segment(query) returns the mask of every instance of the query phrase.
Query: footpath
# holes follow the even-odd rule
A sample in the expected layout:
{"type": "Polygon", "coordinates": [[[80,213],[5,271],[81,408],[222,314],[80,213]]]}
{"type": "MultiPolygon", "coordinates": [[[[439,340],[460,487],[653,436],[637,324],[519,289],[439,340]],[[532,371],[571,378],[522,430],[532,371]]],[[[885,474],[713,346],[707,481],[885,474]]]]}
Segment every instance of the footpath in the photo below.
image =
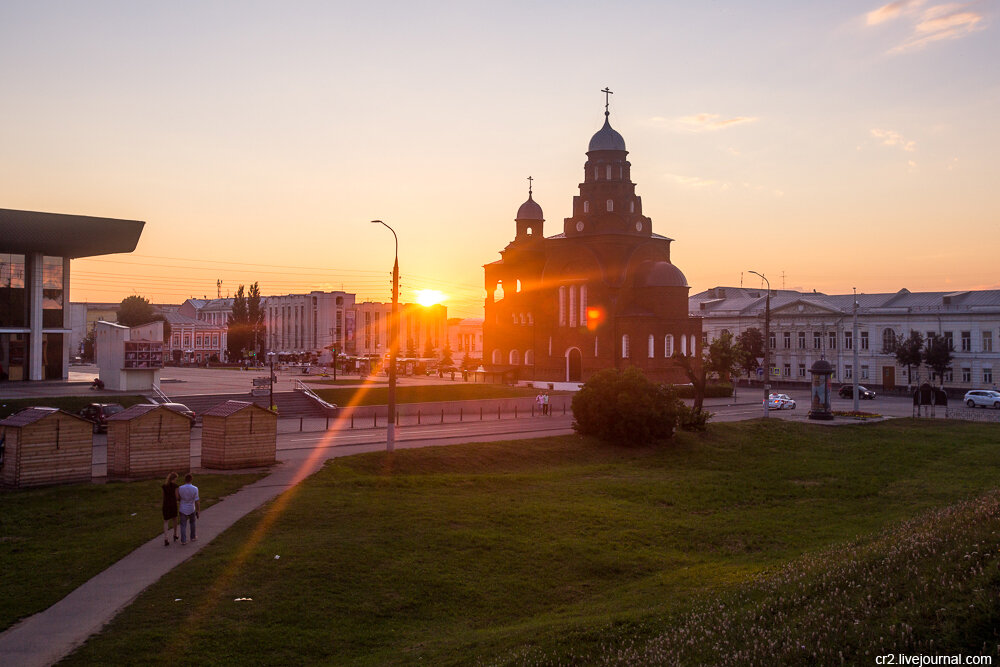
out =
{"type": "MultiPolygon", "coordinates": [[[[282,459],[268,475],[203,511],[197,525],[198,540],[182,546],[178,541],[165,548],[160,534],[84,584],[51,607],[19,622],[0,635],[0,664],[30,667],[51,665],[68,655],[101,629],[148,587],[192,556],[240,519],[319,470],[328,459],[385,449],[384,438],[378,442],[329,446],[305,447],[285,455],[279,450],[282,459]]],[[[461,435],[444,438],[421,436],[419,429],[408,429],[410,437],[404,437],[397,431],[396,449],[415,448],[438,445],[550,436],[572,433],[571,418],[554,418],[542,428],[538,421],[524,425],[532,431],[461,435]]]]}

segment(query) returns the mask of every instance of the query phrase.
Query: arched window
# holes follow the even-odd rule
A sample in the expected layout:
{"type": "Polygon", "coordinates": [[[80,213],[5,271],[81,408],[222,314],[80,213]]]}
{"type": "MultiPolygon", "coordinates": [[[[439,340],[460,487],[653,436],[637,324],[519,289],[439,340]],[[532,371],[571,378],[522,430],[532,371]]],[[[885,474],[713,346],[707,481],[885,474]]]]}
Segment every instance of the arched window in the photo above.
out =
{"type": "Polygon", "coordinates": [[[896,348],[896,335],[893,329],[886,328],[883,332],[883,352],[888,353],[894,353],[896,348]]]}
{"type": "Polygon", "coordinates": [[[628,334],[624,334],[622,337],[622,358],[626,359],[630,358],[630,340],[628,334]]]}
{"type": "Polygon", "coordinates": [[[606,176],[607,180],[611,180],[612,176],[612,169],[611,165],[607,165],[606,170],[606,176]]]}
{"type": "Polygon", "coordinates": [[[609,213],[613,211],[614,203],[612,199],[608,199],[606,203],[606,209],[609,213]]]}
{"type": "Polygon", "coordinates": [[[498,348],[492,351],[492,363],[496,365],[501,363],[501,352],[498,348]]]}
{"type": "Polygon", "coordinates": [[[530,349],[525,352],[524,361],[525,365],[534,365],[534,355],[533,350],[530,349]]]}
{"type": "Polygon", "coordinates": [[[497,281],[495,289],[493,295],[494,301],[498,301],[504,299],[504,292],[502,283],[502,279],[501,281],[497,281]]]}
{"type": "Polygon", "coordinates": [[[510,351],[509,356],[509,361],[510,365],[520,365],[520,356],[519,352],[515,349],[510,351]]]}
{"type": "Polygon", "coordinates": [[[635,211],[635,202],[634,200],[630,202],[630,213],[634,213],[635,211]]]}
{"type": "Polygon", "coordinates": [[[594,358],[598,357],[599,353],[599,348],[598,344],[599,338],[595,335],[594,342],[594,358]]]}
{"type": "Polygon", "coordinates": [[[579,320],[580,326],[585,326],[587,323],[587,317],[586,313],[587,307],[587,286],[584,284],[578,286],[578,293],[579,295],[578,300],[579,320]]]}
{"type": "Polygon", "coordinates": [[[583,212],[585,213],[589,213],[589,201],[585,201],[583,204],[583,212]]]}
{"type": "Polygon", "coordinates": [[[648,358],[655,358],[655,338],[651,333],[648,337],[648,358]]]}
{"type": "Polygon", "coordinates": [[[522,285],[520,279],[516,279],[516,292],[519,293],[522,291],[522,285]]]}
{"type": "Polygon", "coordinates": [[[569,326],[574,327],[578,326],[578,303],[579,287],[575,285],[571,285],[569,288],[569,326]]]}
{"type": "Polygon", "coordinates": [[[682,334],[680,337],[681,347],[680,354],[683,356],[687,356],[687,337],[682,334]]]}
{"type": "Polygon", "coordinates": [[[560,286],[558,291],[559,309],[559,326],[566,326],[567,322],[566,311],[566,286],[560,286]]]}
{"type": "Polygon", "coordinates": [[[533,325],[533,316],[531,312],[527,312],[527,322],[529,325],[533,325]]]}
{"type": "Polygon", "coordinates": [[[674,346],[674,340],[672,334],[666,334],[664,340],[664,356],[668,358],[672,356],[674,352],[673,348],[674,346]]]}
{"type": "Polygon", "coordinates": [[[696,339],[694,335],[690,335],[689,348],[689,354],[692,356],[696,355],[696,339]]]}

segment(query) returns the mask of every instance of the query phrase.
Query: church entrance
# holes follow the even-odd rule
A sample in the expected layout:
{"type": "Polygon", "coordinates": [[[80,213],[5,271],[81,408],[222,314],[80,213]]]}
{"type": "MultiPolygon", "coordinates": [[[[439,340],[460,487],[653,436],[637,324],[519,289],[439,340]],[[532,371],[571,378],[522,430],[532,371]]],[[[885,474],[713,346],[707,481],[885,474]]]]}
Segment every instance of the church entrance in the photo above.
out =
{"type": "Polygon", "coordinates": [[[566,360],[566,377],[568,382],[578,382],[582,381],[582,355],[580,351],[574,347],[567,351],[566,360]]]}

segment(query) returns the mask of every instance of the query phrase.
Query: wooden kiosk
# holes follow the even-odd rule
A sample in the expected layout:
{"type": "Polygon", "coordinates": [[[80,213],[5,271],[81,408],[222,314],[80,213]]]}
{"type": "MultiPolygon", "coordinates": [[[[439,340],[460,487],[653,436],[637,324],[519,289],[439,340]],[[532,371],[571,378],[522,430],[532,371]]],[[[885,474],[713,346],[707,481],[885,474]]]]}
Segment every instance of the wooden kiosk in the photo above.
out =
{"type": "Polygon", "coordinates": [[[89,421],[54,408],[31,407],[0,420],[0,458],[0,485],[14,488],[52,484],[91,481],[93,454],[93,425],[89,421]]]}
{"type": "Polygon", "coordinates": [[[269,410],[249,402],[229,400],[203,413],[202,447],[201,466],[205,468],[226,469],[267,466],[276,462],[277,415],[269,410]]]}
{"type": "Polygon", "coordinates": [[[174,471],[184,472],[190,469],[192,420],[188,416],[160,405],[140,404],[108,417],[107,456],[108,478],[152,477],[174,471]]]}

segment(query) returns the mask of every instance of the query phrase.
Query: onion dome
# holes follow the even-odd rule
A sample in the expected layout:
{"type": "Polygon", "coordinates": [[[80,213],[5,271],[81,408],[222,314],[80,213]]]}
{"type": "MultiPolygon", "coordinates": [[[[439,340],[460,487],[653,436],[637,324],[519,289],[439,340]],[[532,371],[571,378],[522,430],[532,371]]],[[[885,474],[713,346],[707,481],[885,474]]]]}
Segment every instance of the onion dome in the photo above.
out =
{"type": "Polygon", "coordinates": [[[636,270],[635,281],[635,287],[688,287],[686,277],[675,265],[666,261],[645,261],[636,270]]]}
{"type": "Polygon", "coordinates": [[[625,142],[621,134],[620,134],[610,126],[608,115],[607,111],[605,114],[606,118],[603,127],[596,133],[592,137],[589,144],[588,152],[593,151],[613,150],[614,151],[626,151],[625,142]]]}
{"type": "Polygon", "coordinates": [[[534,220],[543,221],[544,219],[542,209],[539,204],[534,201],[530,192],[529,193],[529,198],[519,207],[515,220],[534,220]]]}

